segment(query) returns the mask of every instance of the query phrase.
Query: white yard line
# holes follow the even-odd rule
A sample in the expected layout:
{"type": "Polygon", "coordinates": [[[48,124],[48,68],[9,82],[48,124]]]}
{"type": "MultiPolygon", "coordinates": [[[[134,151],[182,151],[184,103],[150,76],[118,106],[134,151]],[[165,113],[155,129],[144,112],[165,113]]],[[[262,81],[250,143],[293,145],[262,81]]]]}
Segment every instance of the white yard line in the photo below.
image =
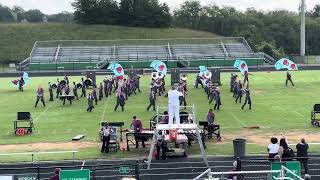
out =
{"type": "Polygon", "coordinates": [[[305,116],[298,112],[294,110],[290,110],[293,112],[298,115],[302,117],[306,117],[305,116]]]}
{"type": "Polygon", "coordinates": [[[35,118],[34,118],[33,122],[35,122],[37,120],[45,113],[52,107],[54,103],[53,102],[50,106],[46,106],[48,107],[42,112],[35,118]]]}
{"type": "Polygon", "coordinates": [[[245,127],[246,127],[248,126],[237,117],[235,116],[233,112],[230,112],[230,113],[235,120],[239,122],[245,127]]]}
{"type": "Polygon", "coordinates": [[[85,165],[85,161],[83,161],[82,165],[81,170],[83,170],[83,166],[85,165]]]}
{"type": "Polygon", "coordinates": [[[104,110],[101,117],[101,122],[104,121],[106,110],[108,106],[108,103],[110,95],[107,97],[107,98],[104,108],[104,110]]]}

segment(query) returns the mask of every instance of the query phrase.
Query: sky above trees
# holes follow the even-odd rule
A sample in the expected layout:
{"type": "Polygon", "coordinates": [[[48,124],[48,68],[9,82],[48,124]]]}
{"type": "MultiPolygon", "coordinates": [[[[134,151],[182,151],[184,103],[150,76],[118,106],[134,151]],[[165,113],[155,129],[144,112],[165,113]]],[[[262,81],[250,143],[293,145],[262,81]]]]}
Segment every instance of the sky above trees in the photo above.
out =
{"type": "MultiPolygon", "coordinates": [[[[202,5],[206,5],[214,3],[221,6],[231,6],[235,7],[240,10],[245,10],[246,8],[253,7],[260,10],[269,10],[286,9],[292,11],[298,11],[299,4],[300,0],[242,0],[199,0],[202,5]]],[[[65,11],[73,12],[73,9],[71,5],[72,0],[0,0],[0,3],[7,6],[12,7],[15,5],[20,6],[26,10],[33,9],[37,9],[41,10],[44,14],[53,14],[65,11]]],[[[179,7],[185,0],[159,0],[161,3],[166,2],[172,10],[179,7]]],[[[316,4],[320,4],[320,0],[306,0],[308,10],[312,9],[316,4]]]]}

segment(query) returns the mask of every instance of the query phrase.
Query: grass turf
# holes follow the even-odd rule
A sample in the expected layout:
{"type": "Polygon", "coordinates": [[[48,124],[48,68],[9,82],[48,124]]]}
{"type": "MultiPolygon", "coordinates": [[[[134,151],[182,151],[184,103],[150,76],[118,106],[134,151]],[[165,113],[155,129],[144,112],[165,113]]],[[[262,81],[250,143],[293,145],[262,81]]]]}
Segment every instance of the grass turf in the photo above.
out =
{"type": "MultiPolygon", "coordinates": [[[[114,121],[124,121],[126,129],[130,125],[132,116],[136,115],[143,121],[145,128],[149,126],[148,121],[155,114],[152,112],[147,112],[146,108],[148,104],[148,92],[150,76],[143,76],[141,83],[141,88],[142,92],[130,97],[126,104],[124,112],[114,112],[115,99],[114,95],[99,102],[92,113],[86,113],[87,102],[85,98],[74,102],[72,106],[67,105],[63,107],[61,101],[57,99],[53,102],[47,102],[46,109],[39,103],[38,107],[34,109],[34,103],[36,98],[35,93],[37,86],[42,85],[45,89],[48,81],[54,82],[57,77],[33,77],[22,93],[17,91],[17,88],[10,85],[9,81],[15,78],[4,78],[0,79],[0,97],[1,101],[0,106],[0,144],[14,144],[44,142],[69,142],[74,135],[83,134],[86,136],[84,141],[98,141],[98,134],[99,123],[101,120],[114,121]],[[31,135],[18,137],[13,134],[13,121],[16,117],[17,111],[30,111],[35,121],[36,131],[31,135]]],[[[317,132],[318,129],[310,125],[310,111],[314,104],[318,102],[319,98],[317,92],[320,86],[316,77],[319,71],[301,71],[292,73],[295,87],[290,86],[284,87],[285,72],[261,72],[255,73],[250,77],[250,81],[252,93],[253,110],[246,109],[242,111],[239,104],[235,104],[232,94],[229,91],[229,73],[222,73],[221,78],[223,86],[221,91],[222,105],[221,110],[216,112],[216,121],[221,125],[222,131],[222,136],[227,135],[231,135],[236,136],[244,130],[242,126],[258,125],[262,128],[258,130],[248,130],[260,135],[269,134],[277,134],[291,132],[303,133],[312,132],[317,132]]],[[[209,105],[205,94],[202,88],[197,89],[191,88],[194,81],[194,75],[188,74],[188,86],[189,90],[187,100],[189,105],[194,104],[197,111],[197,120],[204,120],[206,113],[214,105],[209,105]]],[[[208,154],[232,154],[232,145],[230,141],[219,143],[210,142],[208,145],[208,154]]],[[[99,155],[99,148],[92,148],[82,149],[77,158],[98,158],[104,155],[99,155]]],[[[123,152],[110,157],[137,157],[148,152],[147,151],[139,151],[123,152]]],[[[248,153],[258,153],[265,152],[265,146],[258,144],[248,144],[248,153]]],[[[157,106],[166,106],[167,102],[166,98],[162,97],[157,99],[157,106]]],[[[81,77],[70,77],[70,81],[79,81],[81,77]]],[[[191,152],[197,153],[199,148],[191,147],[191,152]]],[[[103,81],[103,76],[98,76],[97,82],[103,81]]],[[[54,157],[66,158],[67,155],[59,155],[54,157]]],[[[171,80],[167,78],[167,86],[171,80]]],[[[316,148],[313,148],[312,152],[317,152],[316,148]]],[[[16,149],[18,152],[23,150],[16,149]]],[[[5,158],[7,161],[11,158],[5,158]]]]}

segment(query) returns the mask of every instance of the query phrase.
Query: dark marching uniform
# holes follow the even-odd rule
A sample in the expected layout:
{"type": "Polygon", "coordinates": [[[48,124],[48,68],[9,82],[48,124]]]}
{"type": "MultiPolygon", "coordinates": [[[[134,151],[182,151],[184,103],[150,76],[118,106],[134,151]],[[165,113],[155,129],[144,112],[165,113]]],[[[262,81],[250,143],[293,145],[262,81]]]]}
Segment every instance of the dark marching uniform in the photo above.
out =
{"type": "Polygon", "coordinates": [[[287,86],[288,81],[290,81],[293,87],[295,85],[293,84],[291,75],[289,71],[287,71],[287,76],[285,85],[287,86]]]}
{"type": "Polygon", "coordinates": [[[82,89],[81,87],[82,91],[80,92],[82,92],[80,97],[86,97],[86,89],[84,81],[82,81],[82,89]]]}
{"type": "Polygon", "coordinates": [[[204,88],[203,84],[202,79],[199,75],[197,75],[195,83],[195,88],[198,88],[199,83],[202,87],[203,88],[204,88]]]}
{"type": "Polygon", "coordinates": [[[184,95],[179,97],[180,103],[180,107],[183,103],[184,106],[187,106],[186,97],[186,93],[185,89],[183,85],[182,84],[179,88],[179,91],[184,95]]]}
{"type": "Polygon", "coordinates": [[[96,87],[94,87],[92,92],[92,96],[95,102],[95,106],[96,104],[97,106],[98,100],[97,94],[96,87]]]}
{"type": "Polygon", "coordinates": [[[92,112],[92,109],[94,109],[93,98],[92,94],[90,92],[87,98],[88,102],[88,105],[87,112],[92,112]]]}
{"type": "Polygon", "coordinates": [[[150,93],[149,99],[150,103],[148,107],[147,106],[147,111],[149,111],[150,107],[153,106],[153,111],[157,110],[155,108],[155,104],[156,98],[155,94],[153,90],[151,90],[150,93]]]}
{"type": "Polygon", "coordinates": [[[103,88],[105,97],[108,97],[108,91],[109,79],[105,79],[103,80],[104,84],[104,87],[103,88]]]}
{"type": "Polygon", "coordinates": [[[25,82],[22,76],[21,79],[19,81],[19,91],[23,91],[23,85],[24,87],[25,82]]]}
{"type": "Polygon", "coordinates": [[[244,74],[244,78],[243,85],[247,84],[245,83],[248,82],[249,83],[248,75],[249,77],[249,75],[247,71],[245,71],[244,74]]]}
{"type": "Polygon", "coordinates": [[[103,97],[103,87],[102,83],[100,83],[99,90],[99,101],[101,101],[103,97]]]}
{"type": "Polygon", "coordinates": [[[36,108],[40,99],[41,101],[42,102],[44,107],[45,107],[44,94],[44,89],[40,87],[40,88],[37,89],[37,99],[35,105],[36,108]]]}
{"type": "MultiPolygon", "coordinates": [[[[67,85],[64,90],[65,90],[65,95],[69,96],[70,94],[70,89],[68,85],[67,85]]],[[[70,102],[70,106],[72,103],[72,99],[69,97],[65,97],[63,100],[63,105],[65,105],[65,101],[68,100],[70,102]]]]}
{"type": "Polygon", "coordinates": [[[237,93],[237,97],[235,101],[237,103],[239,99],[239,103],[241,103],[241,100],[243,96],[243,88],[242,90],[243,87],[241,82],[238,83],[237,93]]]}
{"type": "Polygon", "coordinates": [[[124,94],[121,90],[117,90],[118,92],[116,94],[116,99],[117,97],[116,101],[116,105],[114,110],[117,111],[118,106],[120,105],[122,109],[122,111],[124,111],[125,99],[124,94]]]}
{"type": "Polygon", "coordinates": [[[62,95],[62,88],[58,79],[56,84],[57,86],[56,94],[56,98],[59,98],[60,95],[62,95]]]}
{"type": "Polygon", "coordinates": [[[248,102],[249,105],[249,109],[251,109],[251,106],[252,102],[251,104],[250,90],[249,89],[245,89],[245,95],[246,93],[245,102],[242,106],[241,109],[243,109],[248,102]]]}
{"type": "Polygon", "coordinates": [[[220,93],[219,89],[217,89],[214,91],[215,95],[214,94],[215,103],[214,110],[217,110],[215,109],[219,110],[220,109],[220,105],[222,105],[221,102],[220,93]]]}
{"type": "Polygon", "coordinates": [[[230,83],[230,92],[233,92],[234,88],[233,89],[234,85],[234,84],[237,78],[237,75],[235,75],[232,73],[231,72],[230,83]]]}
{"type": "Polygon", "coordinates": [[[233,85],[233,97],[237,97],[238,89],[239,84],[238,83],[236,80],[233,85]]]}
{"type": "Polygon", "coordinates": [[[77,89],[78,91],[78,88],[75,82],[73,82],[74,87],[73,85],[73,91],[74,97],[78,100],[79,99],[77,89]]]}
{"type": "Polygon", "coordinates": [[[49,101],[53,101],[53,89],[51,84],[49,81],[48,85],[48,89],[50,97],[49,101]]]}
{"type": "Polygon", "coordinates": [[[139,93],[141,92],[140,87],[140,76],[136,75],[134,78],[135,86],[139,93]]]}

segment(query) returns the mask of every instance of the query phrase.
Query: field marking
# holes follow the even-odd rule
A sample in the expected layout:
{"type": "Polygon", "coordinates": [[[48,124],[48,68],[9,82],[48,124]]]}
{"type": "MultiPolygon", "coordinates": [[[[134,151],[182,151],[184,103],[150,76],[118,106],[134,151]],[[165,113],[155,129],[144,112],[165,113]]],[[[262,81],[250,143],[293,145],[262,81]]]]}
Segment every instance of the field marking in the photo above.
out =
{"type": "Polygon", "coordinates": [[[106,102],[104,106],[104,110],[101,117],[101,122],[104,121],[106,110],[108,106],[108,103],[110,95],[106,98],[106,102]]]}
{"type": "Polygon", "coordinates": [[[305,116],[298,112],[294,110],[290,110],[293,112],[302,117],[306,117],[305,116]]]}
{"type": "Polygon", "coordinates": [[[83,170],[83,167],[86,161],[83,161],[82,165],[81,170],[83,170]]]}
{"type": "Polygon", "coordinates": [[[42,112],[35,118],[34,118],[33,122],[35,122],[37,120],[45,113],[54,105],[56,101],[54,102],[49,106],[47,106],[47,108],[42,112]]]}
{"type": "Polygon", "coordinates": [[[247,125],[241,121],[238,117],[235,116],[233,112],[230,112],[230,113],[235,120],[239,122],[245,127],[247,127],[247,125]]]}

